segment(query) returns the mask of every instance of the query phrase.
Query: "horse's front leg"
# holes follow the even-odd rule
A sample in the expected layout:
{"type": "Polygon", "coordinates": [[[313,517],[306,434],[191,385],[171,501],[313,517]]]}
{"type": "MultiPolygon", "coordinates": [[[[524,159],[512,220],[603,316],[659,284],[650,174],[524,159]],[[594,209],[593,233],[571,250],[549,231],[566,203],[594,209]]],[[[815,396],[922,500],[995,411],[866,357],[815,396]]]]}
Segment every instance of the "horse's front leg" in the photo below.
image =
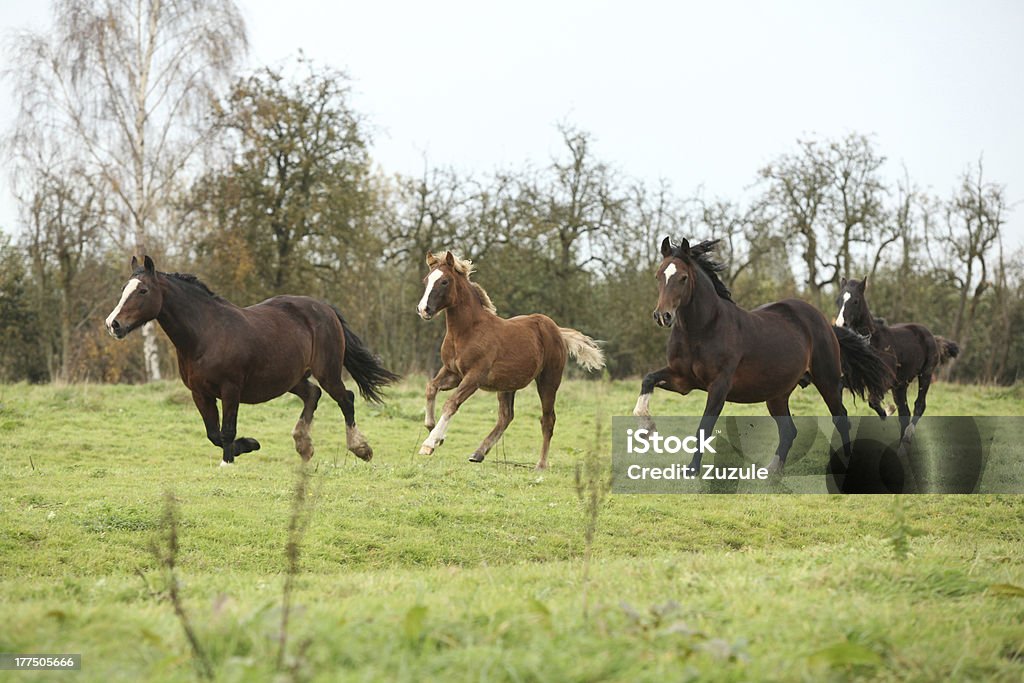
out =
{"type": "Polygon", "coordinates": [[[233,464],[234,458],[238,455],[260,449],[260,444],[256,439],[248,438],[242,438],[236,439],[236,428],[238,411],[240,400],[240,391],[233,387],[222,391],[221,397],[223,413],[221,428],[221,438],[223,453],[222,466],[233,464]]]}
{"type": "Polygon", "coordinates": [[[419,455],[430,455],[444,440],[449,422],[464,401],[470,397],[479,387],[481,378],[477,375],[465,375],[459,383],[454,392],[444,404],[441,417],[421,446],[419,455]]]}
{"type": "MultiPolygon", "coordinates": [[[[709,438],[716,423],[723,409],[727,396],[732,385],[732,371],[721,373],[707,388],[708,395],[705,410],[696,435],[698,444],[709,438]]],[[[694,453],[692,460],[688,467],[692,474],[698,476],[702,458],[703,452],[698,448],[694,453]]]]}
{"type": "Polygon", "coordinates": [[[648,374],[643,379],[640,392],[632,415],[640,418],[641,427],[654,431],[655,426],[651,418],[649,403],[655,387],[685,395],[689,393],[693,387],[682,377],[678,375],[668,366],[648,374]]]}
{"type": "Polygon", "coordinates": [[[222,444],[219,415],[215,396],[192,390],[192,394],[193,400],[203,420],[208,440],[214,445],[222,448],[222,444]]]}
{"type": "Polygon", "coordinates": [[[458,374],[447,369],[443,365],[434,378],[428,380],[426,390],[426,402],[424,426],[428,430],[432,430],[436,424],[435,415],[435,402],[437,393],[442,390],[446,391],[455,388],[459,383],[460,378],[458,374]]]}

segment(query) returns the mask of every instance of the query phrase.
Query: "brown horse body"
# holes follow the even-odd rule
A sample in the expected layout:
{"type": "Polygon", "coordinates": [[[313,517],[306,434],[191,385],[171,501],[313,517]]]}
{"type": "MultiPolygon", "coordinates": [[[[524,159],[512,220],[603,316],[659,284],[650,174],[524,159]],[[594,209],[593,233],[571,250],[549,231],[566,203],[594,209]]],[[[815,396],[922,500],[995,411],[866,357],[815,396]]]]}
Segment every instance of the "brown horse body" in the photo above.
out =
{"type": "Polygon", "coordinates": [[[235,437],[239,403],[261,403],[288,392],[298,395],[305,405],[293,432],[296,449],[305,461],[314,455],[309,432],[322,388],[337,402],[345,418],[348,448],[364,461],[372,458],[372,449],[355,425],[354,394],[343,386],[342,367],[349,370],[365,398],[380,402],[379,389],[398,377],[384,369],[347,326],[335,307],[304,296],[278,296],[243,309],[215,295],[193,276],[158,272],[147,255],[142,269],[133,257],[133,272],[118,304],[106,321],[109,332],[120,339],[149,320],[156,319],[176,348],[180,378],[189,389],[204,422],[208,439],[223,450],[223,464],[232,463],[237,455],[260,449],[258,440],[235,437]],[[223,419],[218,415],[217,398],[222,402],[223,419]],[[315,376],[319,387],[308,380],[315,376]]]}
{"type": "Polygon", "coordinates": [[[426,289],[418,307],[420,316],[428,320],[444,309],[446,320],[446,332],[441,349],[442,369],[427,383],[425,425],[430,432],[419,453],[429,455],[442,443],[450,421],[463,402],[479,389],[498,393],[499,413],[496,425],[469,459],[480,463],[514,418],[514,393],[535,380],[541,403],[543,441],[537,469],[545,469],[555,422],[555,400],[568,355],[574,356],[583,367],[593,370],[604,366],[603,356],[592,340],[577,331],[557,326],[549,317],[539,314],[504,319],[496,315],[489,298],[480,286],[470,281],[471,263],[456,258],[449,252],[441,259],[428,254],[427,262],[431,270],[425,279],[426,289]],[[435,421],[435,401],[438,390],[455,390],[443,407],[440,423],[435,421]]]}
{"type": "MultiPolygon", "coordinates": [[[[649,401],[655,387],[685,395],[697,388],[709,394],[698,431],[710,434],[727,401],[742,403],[765,402],[779,429],[779,445],[769,470],[781,472],[797,430],[789,409],[789,396],[799,384],[814,383],[835,421],[849,456],[849,424],[842,398],[844,374],[847,386],[860,394],[886,385],[886,369],[864,339],[846,330],[833,328],[819,310],[800,300],[788,299],[745,311],[732,301],[730,292],[716,275],[720,267],[706,256],[718,241],[706,241],[692,248],[686,240],[674,247],[666,237],[661,246],[663,260],[658,270],[659,300],[653,315],[659,325],[672,327],[668,342],[668,365],[644,377],[634,414],[645,419],[650,417],[649,401]]],[[[695,453],[690,468],[700,467],[701,453],[695,453]]]]}
{"type": "MultiPolygon", "coordinates": [[[[838,309],[836,324],[853,330],[869,338],[871,344],[893,375],[891,390],[897,407],[904,441],[909,441],[916,425],[926,408],[926,399],[934,371],[945,362],[959,354],[959,347],[955,342],[935,335],[924,325],[913,323],[889,325],[871,314],[865,294],[867,281],[842,278],[837,302],[838,309]],[[918,380],[918,391],[912,418],[907,399],[909,383],[918,380]]],[[[869,394],[869,405],[884,419],[887,415],[881,404],[885,392],[869,394]]]]}

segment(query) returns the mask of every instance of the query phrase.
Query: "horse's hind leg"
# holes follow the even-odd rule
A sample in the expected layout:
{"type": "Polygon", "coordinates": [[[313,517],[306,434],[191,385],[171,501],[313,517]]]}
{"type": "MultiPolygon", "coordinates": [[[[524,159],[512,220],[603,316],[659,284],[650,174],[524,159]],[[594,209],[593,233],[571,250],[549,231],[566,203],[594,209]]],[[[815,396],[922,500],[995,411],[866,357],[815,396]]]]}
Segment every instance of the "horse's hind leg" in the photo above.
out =
{"type": "Polygon", "coordinates": [[[776,421],[779,434],[779,442],[776,453],[771,462],[768,469],[770,474],[782,474],[787,457],[797,433],[797,429],[789,408],[789,394],[774,398],[766,402],[770,414],[776,421]]]}
{"type": "MultiPolygon", "coordinates": [[[[931,372],[928,371],[918,376],[918,393],[914,406],[913,417],[908,420],[909,424],[902,424],[903,418],[903,412],[906,407],[906,399],[907,387],[903,387],[903,399],[901,405],[901,423],[902,429],[900,451],[905,452],[911,441],[916,430],[916,425],[925,411],[926,407],[926,398],[931,380],[931,372]]],[[[909,408],[905,411],[909,414],[909,408]]]]}
{"type": "Polygon", "coordinates": [[[852,452],[850,430],[850,423],[847,411],[842,402],[842,382],[838,372],[831,372],[827,370],[815,373],[814,383],[833,417],[834,424],[841,437],[844,453],[847,458],[852,457],[852,452]]]}
{"type": "Polygon", "coordinates": [[[541,422],[542,430],[542,443],[540,459],[536,466],[537,471],[547,469],[548,465],[548,455],[556,421],[555,406],[556,395],[561,381],[563,368],[558,368],[557,372],[553,370],[542,372],[536,382],[542,410],[541,422]]]}
{"type": "Polygon", "coordinates": [[[306,377],[289,391],[303,400],[303,409],[292,433],[296,450],[303,460],[307,461],[312,458],[314,450],[310,434],[310,430],[316,408],[322,393],[321,389],[310,382],[306,377]]]}
{"type": "Polygon", "coordinates": [[[496,425],[468,460],[472,462],[482,462],[495,443],[503,434],[514,417],[514,407],[515,391],[498,393],[498,419],[496,425]]]}
{"type": "Polygon", "coordinates": [[[343,414],[346,425],[346,434],[347,448],[356,456],[365,461],[370,461],[373,455],[373,451],[367,440],[359,431],[356,425],[353,392],[347,389],[342,379],[342,357],[336,353],[321,353],[319,357],[315,359],[312,373],[324,391],[337,403],[343,414]]]}

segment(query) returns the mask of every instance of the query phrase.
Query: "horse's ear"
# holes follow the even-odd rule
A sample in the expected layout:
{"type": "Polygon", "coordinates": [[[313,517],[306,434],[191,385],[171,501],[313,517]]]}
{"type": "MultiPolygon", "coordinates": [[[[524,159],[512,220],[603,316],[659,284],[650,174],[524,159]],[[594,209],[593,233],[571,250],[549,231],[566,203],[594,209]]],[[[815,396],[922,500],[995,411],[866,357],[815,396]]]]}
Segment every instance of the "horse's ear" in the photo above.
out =
{"type": "Polygon", "coordinates": [[[685,254],[689,255],[691,246],[687,238],[682,238],[680,244],[680,251],[685,254]]]}
{"type": "Polygon", "coordinates": [[[450,250],[446,252],[445,261],[447,266],[451,268],[454,267],[455,263],[454,257],[450,250]]]}
{"type": "Polygon", "coordinates": [[[147,274],[152,275],[155,273],[155,266],[153,261],[147,254],[144,258],[144,267],[147,274]]]}
{"type": "Polygon", "coordinates": [[[671,255],[672,249],[670,238],[666,236],[663,241],[661,245],[661,253],[663,257],[667,257],[671,255]]]}
{"type": "Polygon", "coordinates": [[[839,284],[840,284],[840,289],[844,288],[845,287],[847,282],[847,278],[843,277],[842,277],[839,284]]]}
{"type": "Polygon", "coordinates": [[[865,276],[863,280],[861,280],[858,286],[858,290],[863,293],[865,291],[867,284],[867,276],[865,276]]]}
{"type": "Polygon", "coordinates": [[[428,251],[425,258],[425,261],[428,266],[432,266],[436,258],[432,252],[428,251]]]}
{"type": "Polygon", "coordinates": [[[139,269],[138,261],[137,257],[134,255],[132,256],[131,265],[131,271],[134,272],[139,269]]]}

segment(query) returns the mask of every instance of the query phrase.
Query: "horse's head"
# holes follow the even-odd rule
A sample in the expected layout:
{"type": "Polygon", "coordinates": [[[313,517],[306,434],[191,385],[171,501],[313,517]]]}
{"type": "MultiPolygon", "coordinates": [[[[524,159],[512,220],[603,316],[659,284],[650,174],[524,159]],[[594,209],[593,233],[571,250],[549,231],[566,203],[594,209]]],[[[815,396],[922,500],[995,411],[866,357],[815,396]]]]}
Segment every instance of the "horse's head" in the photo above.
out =
{"type": "Polygon", "coordinates": [[[124,287],[119,302],[105,320],[106,330],[117,339],[122,339],[133,330],[158,316],[162,307],[162,292],[158,284],[154,263],[149,256],[144,256],[144,265],[140,267],[137,258],[133,256],[131,264],[132,276],[124,287]]]}
{"type": "Polygon", "coordinates": [[[672,325],[676,311],[682,306],[688,305],[692,299],[697,276],[696,265],[691,257],[689,241],[684,238],[678,246],[673,246],[667,236],[662,242],[661,251],[663,258],[656,275],[658,281],[659,293],[657,305],[653,313],[653,318],[659,326],[668,327],[672,325]]]}
{"type": "Polygon", "coordinates": [[[425,289],[417,307],[417,312],[422,319],[429,320],[435,315],[454,303],[456,286],[455,281],[459,274],[456,268],[456,260],[451,251],[447,251],[443,256],[436,256],[429,252],[426,257],[426,262],[430,270],[424,280],[425,289]]]}
{"type": "Polygon", "coordinates": [[[865,296],[867,278],[860,280],[843,278],[840,283],[840,289],[836,301],[838,312],[835,319],[835,326],[856,329],[869,328],[870,315],[865,296]]]}

